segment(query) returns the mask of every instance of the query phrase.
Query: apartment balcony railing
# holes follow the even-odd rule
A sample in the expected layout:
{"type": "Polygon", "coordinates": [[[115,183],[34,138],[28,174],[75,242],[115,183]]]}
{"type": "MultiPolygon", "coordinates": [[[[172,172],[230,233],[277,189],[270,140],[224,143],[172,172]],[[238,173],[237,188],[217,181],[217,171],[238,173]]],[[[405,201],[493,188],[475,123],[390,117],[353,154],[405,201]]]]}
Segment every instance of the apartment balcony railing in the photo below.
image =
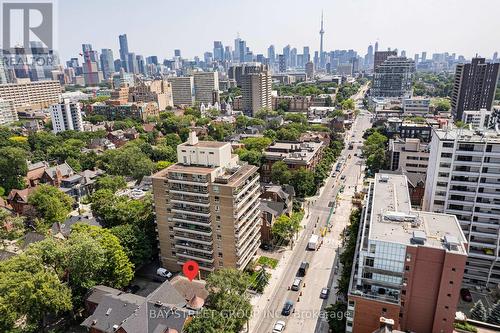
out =
{"type": "Polygon", "coordinates": [[[193,243],[197,243],[205,245],[211,245],[213,244],[213,240],[211,236],[206,236],[198,234],[194,234],[189,232],[179,231],[178,231],[174,233],[174,239],[178,241],[186,241],[192,244],[193,243]]]}

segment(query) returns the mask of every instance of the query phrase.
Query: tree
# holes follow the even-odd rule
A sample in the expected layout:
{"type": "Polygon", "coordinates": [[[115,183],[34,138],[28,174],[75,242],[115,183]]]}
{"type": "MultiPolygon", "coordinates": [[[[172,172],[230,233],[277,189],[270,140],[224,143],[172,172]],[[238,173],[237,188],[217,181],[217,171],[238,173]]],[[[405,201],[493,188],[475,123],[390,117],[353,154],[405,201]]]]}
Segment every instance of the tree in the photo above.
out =
{"type": "Polygon", "coordinates": [[[281,140],[290,141],[296,141],[299,139],[301,132],[294,128],[288,128],[282,127],[277,130],[276,135],[277,139],[281,140]]]}
{"type": "Polygon", "coordinates": [[[498,325],[500,325],[500,301],[498,301],[493,307],[491,310],[490,314],[488,316],[486,321],[491,324],[498,325]]]}
{"type": "Polygon", "coordinates": [[[119,239],[122,246],[129,259],[134,265],[135,267],[139,267],[152,257],[152,247],[151,240],[147,236],[145,232],[135,225],[126,224],[113,227],[109,230],[119,239]]]}
{"type": "Polygon", "coordinates": [[[337,301],[336,303],[328,305],[325,309],[330,330],[333,332],[345,332],[346,321],[345,314],[347,310],[347,306],[345,303],[337,301]]]}
{"type": "Polygon", "coordinates": [[[272,235],[278,239],[278,240],[282,240],[287,242],[292,241],[294,236],[300,229],[300,223],[304,214],[298,214],[296,217],[294,213],[291,218],[286,215],[280,215],[273,224],[271,231],[272,235]]]}
{"type": "MultiPolygon", "coordinates": [[[[92,261],[88,253],[75,251],[74,254],[84,256],[88,259],[77,264],[77,260],[69,260],[73,270],[70,269],[70,279],[76,274],[82,279],[87,279],[85,276],[95,269],[94,274],[98,283],[111,286],[117,288],[121,288],[127,285],[133,277],[133,265],[128,258],[123,248],[120,244],[120,241],[110,230],[94,226],[90,226],[83,224],[76,224],[73,228],[70,237],[70,243],[75,247],[83,245],[84,251],[88,250],[92,247],[96,248],[95,253],[98,257],[104,258],[104,265],[96,266],[92,261]],[[92,267],[91,269],[87,269],[83,272],[84,267],[88,268],[92,267]],[[96,241],[92,245],[92,240],[96,241]]],[[[92,287],[87,282],[87,288],[92,287]]]]}
{"type": "Polygon", "coordinates": [[[49,268],[45,266],[39,258],[25,254],[20,254],[0,263],[0,331],[5,332],[14,330],[17,325],[17,321],[24,319],[35,328],[42,328],[45,326],[45,318],[49,315],[56,315],[62,312],[71,310],[72,306],[70,289],[61,283],[56,273],[49,268]]]}
{"type": "Polygon", "coordinates": [[[49,185],[41,184],[28,196],[28,203],[32,205],[36,210],[38,216],[44,220],[46,224],[51,224],[55,222],[62,222],[67,216],[71,210],[73,199],[68,195],[57,188],[49,185]]]}
{"type": "Polygon", "coordinates": [[[435,102],[435,105],[436,111],[445,112],[449,111],[451,108],[450,100],[442,98],[435,102]]]}
{"type": "Polygon", "coordinates": [[[282,161],[277,161],[272,165],[271,170],[271,178],[272,182],[280,184],[289,184],[292,177],[292,173],[289,169],[286,163],[282,161]]]}
{"type": "Polygon", "coordinates": [[[380,169],[384,167],[386,160],[385,147],[388,140],[386,136],[375,130],[366,139],[363,146],[362,151],[367,160],[366,163],[368,167],[372,172],[376,172],[380,169]]]}
{"type": "Polygon", "coordinates": [[[315,184],[314,173],[302,167],[293,173],[291,181],[291,184],[294,188],[297,196],[303,198],[310,195],[314,194],[316,190],[315,184]]]}
{"type": "Polygon", "coordinates": [[[343,110],[353,110],[355,108],[355,104],[353,99],[349,98],[341,102],[341,106],[343,110]]]}
{"type": "Polygon", "coordinates": [[[245,145],[246,149],[250,150],[254,150],[261,151],[267,148],[272,142],[272,140],[266,137],[257,137],[253,138],[246,138],[240,141],[245,145]]]}
{"type": "Polygon", "coordinates": [[[111,150],[106,150],[101,156],[98,165],[109,173],[113,175],[130,176],[136,179],[141,179],[143,176],[150,175],[155,168],[155,165],[141,149],[135,145],[128,146],[125,146],[119,149],[111,150]]]}
{"type": "Polygon", "coordinates": [[[487,317],[487,312],[481,300],[478,300],[474,305],[471,310],[469,316],[472,319],[480,321],[485,322],[487,317]]]}
{"type": "Polygon", "coordinates": [[[256,150],[248,150],[244,148],[241,148],[236,150],[236,152],[239,156],[240,160],[248,162],[248,163],[257,166],[261,166],[262,154],[260,151],[256,150]]]}
{"type": "Polygon", "coordinates": [[[127,184],[124,177],[122,176],[105,175],[100,177],[99,177],[96,182],[96,189],[99,190],[103,189],[107,189],[113,192],[113,193],[121,189],[126,188],[127,184]]]}
{"type": "Polygon", "coordinates": [[[14,189],[21,189],[25,187],[24,178],[26,175],[28,170],[26,161],[27,155],[26,151],[20,148],[14,147],[2,147],[0,150],[0,185],[4,188],[7,193],[14,189]]]}

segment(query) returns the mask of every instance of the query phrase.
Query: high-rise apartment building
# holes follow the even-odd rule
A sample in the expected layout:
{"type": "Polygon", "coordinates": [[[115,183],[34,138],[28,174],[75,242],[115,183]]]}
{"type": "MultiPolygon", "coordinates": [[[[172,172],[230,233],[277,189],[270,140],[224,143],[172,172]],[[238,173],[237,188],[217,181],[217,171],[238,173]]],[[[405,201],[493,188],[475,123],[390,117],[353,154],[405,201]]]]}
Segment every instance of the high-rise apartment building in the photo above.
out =
{"type": "Polygon", "coordinates": [[[186,261],[193,260],[197,262],[203,275],[219,268],[228,267],[242,270],[250,261],[260,245],[260,212],[259,203],[260,187],[257,167],[240,162],[238,156],[232,154],[230,142],[199,141],[195,133],[191,131],[188,141],[177,146],[177,156],[179,162],[153,175],[153,188],[161,262],[163,266],[172,271],[179,271],[186,261]]]}
{"type": "Polygon", "coordinates": [[[133,52],[129,53],[128,52],[128,57],[127,64],[128,72],[136,74],[139,73],[139,69],[136,54],[133,52]]]}
{"type": "Polygon", "coordinates": [[[270,45],[267,51],[267,55],[269,60],[269,64],[272,66],[275,62],[276,56],[275,51],[275,47],[274,45],[270,45]]]}
{"type": "Polygon", "coordinates": [[[400,57],[392,56],[376,67],[374,75],[373,84],[371,91],[371,95],[375,97],[386,97],[407,98],[412,96],[412,84],[415,67],[414,61],[405,57],[400,57]]]}
{"type": "Polygon", "coordinates": [[[307,78],[309,80],[314,78],[314,64],[310,61],[305,64],[306,79],[307,78]]]}
{"type": "Polygon", "coordinates": [[[29,82],[10,84],[0,84],[0,99],[11,102],[16,111],[34,110],[46,108],[50,107],[53,103],[58,103],[61,95],[61,84],[57,81],[37,81],[35,82],[29,82]]]}
{"type": "Polygon", "coordinates": [[[395,51],[378,51],[376,50],[374,54],[374,65],[373,70],[375,71],[377,67],[385,61],[388,57],[393,56],[397,56],[397,52],[395,51]]]}
{"type": "Polygon", "coordinates": [[[0,99],[0,125],[3,125],[18,121],[18,116],[12,102],[3,100],[4,99],[0,99]]]}
{"type": "Polygon", "coordinates": [[[425,210],[455,214],[465,234],[469,248],[469,256],[464,276],[464,284],[472,286],[481,286],[496,287],[500,282],[500,263],[498,259],[500,252],[499,235],[500,215],[498,207],[500,203],[500,134],[492,130],[473,131],[466,129],[458,129],[444,130],[436,129],[433,133],[430,148],[429,164],[423,206],[425,210]]]}
{"type": "Polygon", "coordinates": [[[51,106],[51,115],[53,130],[54,133],[62,132],[67,130],[84,131],[83,127],[83,123],[80,105],[78,102],[73,102],[69,99],[64,99],[61,103],[55,104],[51,106]]]}
{"type": "Polygon", "coordinates": [[[164,111],[168,107],[172,107],[174,106],[172,90],[172,84],[165,80],[149,80],[137,79],[137,83],[129,89],[129,101],[134,102],[157,102],[159,111],[164,111]]]}
{"type": "Polygon", "coordinates": [[[172,89],[173,103],[178,106],[185,105],[189,106],[194,105],[195,100],[194,87],[194,79],[192,75],[187,77],[168,77],[167,81],[171,83],[172,89]]]}
{"type": "Polygon", "coordinates": [[[499,75],[499,63],[487,63],[484,58],[473,58],[471,63],[463,64],[457,64],[451,102],[453,117],[457,120],[462,120],[463,110],[477,110],[484,109],[491,110],[492,108],[497,82],[499,75]]]}
{"type": "Polygon", "coordinates": [[[106,80],[110,78],[114,72],[114,62],[113,53],[111,49],[102,49],[101,52],[100,58],[102,73],[103,71],[103,76],[106,80]]]}
{"type": "Polygon", "coordinates": [[[358,243],[349,288],[346,327],[346,332],[371,333],[378,330],[381,316],[394,321],[394,328],[404,331],[433,333],[452,332],[456,308],[459,299],[461,285],[467,253],[467,242],[455,216],[451,215],[412,210],[410,200],[406,176],[402,175],[378,173],[370,184],[359,227],[358,243]]]}
{"type": "Polygon", "coordinates": [[[202,103],[206,105],[208,104],[212,104],[215,102],[213,97],[215,92],[219,92],[219,87],[218,72],[193,72],[194,81],[195,101],[201,104],[202,103]]]}
{"type": "Polygon", "coordinates": [[[119,51],[120,55],[121,67],[125,69],[124,70],[128,72],[128,53],[129,53],[127,36],[128,35],[124,34],[123,35],[119,35],[119,43],[120,47],[119,51]]]}
{"type": "Polygon", "coordinates": [[[253,116],[263,108],[271,109],[272,105],[271,93],[272,89],[272,77],[270,71],[266,70],[259,73],[251,73],[242,75],[242,106],[243,112],[247,113],[253,116]]]}

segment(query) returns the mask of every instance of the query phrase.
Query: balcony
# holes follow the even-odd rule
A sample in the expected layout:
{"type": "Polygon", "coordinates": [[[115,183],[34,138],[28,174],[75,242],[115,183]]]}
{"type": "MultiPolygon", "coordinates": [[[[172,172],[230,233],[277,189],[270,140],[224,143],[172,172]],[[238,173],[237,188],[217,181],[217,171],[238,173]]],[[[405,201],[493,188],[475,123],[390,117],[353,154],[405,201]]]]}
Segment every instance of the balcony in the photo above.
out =
{"type": "Polygon", "coordinates": [[[193,250],[199,252],[201,252],[207,254],[213,254],[214,252],[213,248],[210,246],[200,244],[195,242],[185,241],[178,241],[175,243],[175,247],[180,249],[187,250],[193,250]]]}
{"type": "Polygon", "coordinates": [[[178,232],[174,234],[174,240],[189,242],[190,244],[195,243],[201,244],[204,245],[208,245],[212,246],[213,242],[212,238],[186,232],[178,232]]]}
{"type": "MultiPolygon", "coordinates": [[[[198,261],[199,268],[206,271],[214,271],[213,263],[208,263],[200,261],[199,263],[198,261]]],[[[182,266],[183,265],[190,260],[181,260],[184,258],[178,258],[177,264],[182,266]]]]}
{"type": "Polygon", "coordinates": [[[173,204],[171,207],[172,212],[182,214],[186,214],[186,213],[194,216],[209,217],[210,215],[210,210],[207,208],[203,208],[192,206],[173,204]]]}
{"type": "Polygon", "coordinates": [[[172,184],[182,184],[186,185],[203,186],[208,186],[208,182],[206,181],[202,181],[204,182],[190,180],[182,179],[178,179],[168,178],[168,182],[172,184]]]}
{"type": "Polygon", "coordinates": [[[212,263],[216,260],[210,255],[206,255],[197,253],[193,251],[186,250],[182,250],[177,252],[176,253],[177,256],[185,258],[189,260],[196,260],[194,261],[199,262],[201,261],[207,263],[212,263]]]}
{"type": "Polygon", "coordinates": [[[171,196],[170,198],[170,202],[174,204],[180,204],[184,203],[189,202],[189,204],[199,206],[205,207],[209,207],[210,203],[208,199],[206,198],[202,198],[194,196],[179,196],[175,195],[177,196],[171,196]]]}
{"type": "Polygon", "coordinates": [[[176,222],[175,226],[174,227],[174,231],[185,232],[191,233],[199,235],[210,236],[212,236],[212,232],[210,228],[203,227],[191,224],[183,223],[176,222]]]}
{"type": "Polygon", "coordinates": [[[169,220],[178,222],[187,223],[191,223],[203,226],[210,226],[211,222],[209,218],[203,218],[195,216],[191,216],[188,214],[174,214],[169,220]]]}

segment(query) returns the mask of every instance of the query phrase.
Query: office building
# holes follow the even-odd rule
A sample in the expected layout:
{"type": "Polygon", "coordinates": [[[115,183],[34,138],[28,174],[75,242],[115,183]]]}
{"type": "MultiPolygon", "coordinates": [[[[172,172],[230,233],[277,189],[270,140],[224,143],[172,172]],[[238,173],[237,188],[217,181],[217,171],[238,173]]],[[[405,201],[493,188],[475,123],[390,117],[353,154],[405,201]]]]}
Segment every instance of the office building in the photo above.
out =
{"type": "Polygon", "coordinates": [[[131,52],[132,53],[128,53],[127,64],[127,71],[130,73],[137,74],[139,73],[139,69],[137,61],[137,58],[135,53],[131,52]]]}
{"type": "Polygon", "coordinates": [[[123,35],[119,35],[119,43],[120,47],[119,52],[120,54],[121,68],[125,68],[123,69],[128,72],[129,71],[128,66],[128,53],[129,53],[127,36],[128,35],[124,34],[123,35]]]}
{"type": "Polygon", "coordinates": [[[18,115],[14,107],[12,102],[1,99],[0,100],[0,125],[4,125],[9,124],[13,122],[18,121],[18,115]]]}
{"type": "Polygon", "coordinates": [[[239,161],[238,156],[232,154],[230,142],[199,141],[195,133],[191,132],[187,142],[177,146],[177,158],[179,162],[153,175],[153,190],[161,261],[163,267],[176,272],[181,270],[183,264],[189,260],[195,260],[199,265],[202,276],[219,268],[233,268],[242,270],[248,265],[260,244],[260,213],[259,202],[260,188],[258,168],[239,161]]]}
{"type": "Polygon", "coordinates": [[[389,57],[382,63],[376,67],[374,75],[373,84],[371,91],[371,95],[374,97],[384,97],[407,98],[411,97],[412,91],[413,76],[415,71],[414,61],[405,57],[389,57]]]}
{"type": "Polygon", "coordinates": [[[91,44],[82,44],[82,52],[84,60],[82,65],[82,69],[85,85],[90,86],[95,86],[102,82],[103,78],[103,74],[99,67],[99,61],[97,51],[94,51],[91,44]]]}
{"type": "Polygon", "coordinates": [[[111,78],[111,77],[114,72],[114,62],[113,53],[111,49],[103,49],[102,48],[100,57],[101,67],[103,73],[103,77],[107,80],[111,78]]]}
{"type": "Polygon", "coordinates": [[[376,50],[374,54],[374,65],[373,69],[375,73],[376,68],[380,65],[391,56],[397,56],[397,52],[395,51],[378,51],[376,50]]]}
{"type": "Polygon", "coordinates": [[[214,104],[215,102],[213,97],[215,92],[219,92],[219,87],[218,72],[193,72],[194,81],[195,101],[201,104],[214,104]]]}
{"type": "Polygon", "coordinates": [[[279,55],[278,56],[278,69],[280,73],[282,73],[286,72],[287,67],[286,63],[286,59],[285,55],[281,54],[279,55]]]}
{"type": "Polygon", "coordinates": [[[175,49],[174,52],[174,57],[182,58],[181,57],[181,50],[179,49],[175,49]]]}
{"type": "Polygon", "coordinates": [[[269,59],[269,63],[271,66],[272,67],[274,65],[276,57],[275,51],[275,47],[274,45],[270,45],[267,51],[268,59],[269,59]]]}
{"type": "Polygon", "coordinates": [[[474,128],[482,128],[480,129],[494,128],[497,119],[493,115],[493,111],[488,110],[484,109],[481,109],[477,111],[465,110],[463,111],[462,120],[464,123],[469,124],[474,128]]]}
{"type": "Polygon", "coordinates": [[[264,108],[271,109],[272,105],[271,95],[272,89],[272,77],[270,71],[267,70],[259,73],[251,73],[242,75],[242,111],[252,116],[254,116],[259,111],[264,108]]]}
{"type": "Polygon", "coordinates": [[[83,123],[81,110],[79,102],[74,102],[69,99],[65,99],[60,103],[58,103],[51,106],[51,116],[53,131],[55,133],[61,132],[69,130],[80,131],[84,131],[83,127],[83,123]]]}
{"type": "Polygon", "coordinates": [[[61,91],[61,84],[57,81],[38,81],[34,82],[29,82],[10,84],[0,84],[0,99],[11,102],[16,111],[36,110],[48,108],[53,104],[59,102],[61,91]]]}
{"type": "Polygon", "coordinates": [[[124,68],[121,68],[119,72],[120,73],[114,73],[112,77],[113,87],[113,88],[117,89],[123,86],[133,87],[135,84],[134,75],[130,73],[126,72],[124,68]]]}
{"type": "Polygon", "coordinates": [[[497,82],[499,75],[499,63],[487,63],[484,58],[473,58],[471,63],[463,64],[457,64],[456,67],[454,83],[452,93],[451,108],[453,117],[457,120],[462,120],[463,110],[477,110],[484,109],[491,110],[492,108],[497,82]]]}
{"type": "Polygon", "coordinates": [[[500,282],[500,263],[498,259],[500,252],[500,246],[498,242],[500,219],[498,207],[500,203],[500,183],[499,179],[500,169],[500,134],[492,130],[480,130],[457,129],[446,130],[436,129],[433,133],[430,148],[429,164],[423,206],[425,210],[448,213],[456,215],[469,245],[469,256],[464,276],[464,284],[470,286],[486,286],[492,288],[496,288],[500,282]]]}
{"type": "Polygon", "coordinates": [[[310,48],[308,46],[304,46],[303,49],[303,62],[304,64],[310,61],[311,60],[310,55],[310,48]]]}
{"type": "Polygon", "coordinates": [[[174,105],[179,106],[185,105],[190,106],[194,105],[195,101],[194,86],[194,79],[192,75],[187,77],[168,77],[167,81],[171,83],[173,100],[174,105]]]}
{"type": "Polygon", "coordinates": [[[172,84],[164,80],[154,80],[138,79],[136,84],[129,89],[129,101],[134,102],[156,102],[160,111],[164,111],[168,107],[174,107],[172,91],[172,84]]]}
{"type": "Polygon", "coordinates": [[[221,41],[214,41],[213,53],[213,57],[215,61],[220,61],[224,60],[224,48],[221,41]]]}
{"type": "Polygon", "coordinates": [[[379,328],[381,316],[392,321],[395,329],[408,332],[423,332],[432,333],[453,332],[453,326],[467,254],[467,242],[455,216],[451,215],[412,210],[409,195],[406,176],[402,175],[376,173],[374,180],[370,182],[366,201],[362,213],[355,257],[349,288],[346,327],[346,332],[371,333],[379,328]]]}
{"type": "Polygon", "coordinates": [[[415,97],[411,98],[407,98],[403,100],[403,116],[424,116],[429,114],[430,108],[430,99],[421,97],[415,97]]]}

